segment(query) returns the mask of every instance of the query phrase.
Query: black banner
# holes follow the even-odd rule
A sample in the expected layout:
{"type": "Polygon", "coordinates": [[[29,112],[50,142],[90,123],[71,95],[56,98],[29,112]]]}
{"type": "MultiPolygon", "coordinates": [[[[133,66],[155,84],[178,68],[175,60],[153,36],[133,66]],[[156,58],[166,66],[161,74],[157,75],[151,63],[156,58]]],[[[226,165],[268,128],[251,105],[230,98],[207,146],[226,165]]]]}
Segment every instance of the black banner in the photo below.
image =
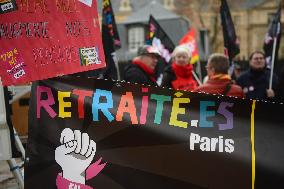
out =
{"type": "Polygon", "coordinates": [[[121,42],[119,36],[115,19],[114,14],[112,7],[111,0],[103,0],[103,4],[102,19],[102,25],[106,27],[109,33],[111,40],[112,38],[114,48],[117,49],[121,48],[121,42]]]}
{"type": "Polygon", "coordinates": [[[277,11],[269,24],[268,32],[266,33],[263,48],[265,53],[266,61],[267,65],[268,63],[268,67],[271,67],[272,61],[273,50],[273,46],[274,40],[276,40],[275,59],[276,60],[278,60],[278,55],[279,47],[281,39],[281,4],[280,4],[277,11]]]}
{"type": "Polygon", "coordinates": [[[279,105],[226,97],[195,93],[131,84],[123,82],[76,78],[63,78],[37,82],[32,88],[29,117],[29,136],[27,148],[27,160],[25,166],[25,189],[44,188],[50,189],[73,188],[143,189],[148,188],[175,189],[220,189],[261,188],[266,185],[270,188],[279,188],[282,184],[284,172],[284,154],[282,150],[284,143],[284,130],[279,109],[283,109],[283,105],[279,105]]]}
{"type": "Polygon", "coordinates": [[[168,64],[171,58],[171,54],[173,51],[175,47],[174,43],[172,41],[158,22],[152,15],[150,15],[149,20],[149,32],[146,40],[147,44],[154,46],[158,48],[162,57],[164,58],[168,64]]]}
{"type": "Polygon", "coordinates": [[[223,30],[224,44],[225,50],[225,54],[229,57],[230,61],[238,54],[239,54],[240,50],[239,45],[239,41],[236,35],[234,25],[231,16],[230,10],[226,0],[221,0],[220,15],[221,13],[221,22],[223,30]]]}
{"type": "Polygon", "coordinates": [[[109,0],[103,0],[102,21],[102,37],[105,55],[106,63],[106,67],[102,72],[103,78],[118,80],[120,80],[118,64],[116,56],[115,50],[121,48],[121,43],[118,32],[114,14],[112,7],[111,1],[109,0]]]}

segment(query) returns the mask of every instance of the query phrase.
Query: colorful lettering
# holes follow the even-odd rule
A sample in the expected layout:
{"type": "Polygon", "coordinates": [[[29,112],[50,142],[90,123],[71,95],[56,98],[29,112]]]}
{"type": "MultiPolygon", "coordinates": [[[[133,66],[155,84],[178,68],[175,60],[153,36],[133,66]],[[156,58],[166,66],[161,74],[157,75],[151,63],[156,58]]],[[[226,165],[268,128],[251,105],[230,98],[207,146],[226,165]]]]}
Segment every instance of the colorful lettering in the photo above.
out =
{"type": "Polygon", "coordinates": [[[121,96],[121,99],[118,108],[116,117],[116,121],[122,121],[122,116],[123,118],[124,113],[128,113],[130,116],[130,117],[132,124],[138,124],[138,122],[136,114],[136,108],[134,103],[134,99],[132,93],[133,92],[126,92],[126,94],[121,96]]]}
{"type": "Polygon", "coordinates": [[[51,89],[49,87],[39,86],[37,88],[37,94],[36,92],[37,98],[37,118],[40,118],[40,111],[42,106],[46,111],[47,111],[50,116],[50,117],[54,118],[57,115],[56,112],[50,107],[55,104],[54,97],[53,97],[51,89]],[[42,93],[46,93],[47,97],[46,101],[41,99],[42,93]]]}
{"type": "MultiPolygon", "coordinates": [[[[140,118],[140,124],[144,124],[146,123],[146,119],[147,115],[149,97],[147,96],[143,96],[142,99],[142,104],[140,118]]],[[[148,88],[142,88],[142,93],[146,93],[148,92],[148,88]]]]}
{"type": "Polygon", "coordinates": [[[219,106],[217,113],[218,111],[218,113],[223,115],[227,120],[227,123],[223,124],[219,124],[219,130],[222,130],[233,129],[233,113],[229,112],[226,108],[227,107],[233,107],[234,104],[232,103],[222,102],[219,106]]]}
{"type": "Polygon", "coordinates": [[[65,108],[71,107],[71,102],[65,102],[64,99],[65,97],[69,97],[71,96],[71,92],[64,92],[58,91],[58,95],[59,109],[59,117],[63,118],[67,117],[71,117],[71,112],[65,112],[65,108]]]}
{"type": "Polygon", "coordinates": [[[112,95],[111,91],[102,90],[98,89],[97,88],[94,94],[92,106],[93,120],[94,121],[99,121],[99,118],[98,113],[100,109],[110,122],[114,120],[114,118],[112,114],[110,113],[109,109],[112,108],[113,108],[113,102],[112,95]],[[106,103],[100,103],[100,99],[101,97],[105,97],[106,99],[106,103]]]}
{"type": "Polygon", "coordinates": [[[171,101],[171,97],[170,96],[160,95],[152,94],[151,97],[152,100],[156,100],[157,102],[155,114],[154,123],[156,124],[160,124],[161,122],[162,115],[164,106],[164,103],[168,101],[168,102],[171,101]]]}
{"type": "Polygon", "coordinates": [[[207,121],[207,117],[210,117],[215,116],[215,111],[209,111],[208,112],[207,107],[211,106],[215,106],[215,102],[213,101],[200,101],[200,127],[206,127],[208,128],[213,127],[213,122],[209,121],[207,121]]]}
{"type": "Polygon", "coordinates": [[[185,108],[180,108],[180,104],[185,103],[189,103],[190,101],[190,99],[188,98],[180,98],[183,94],[179,92],[178,92],[174,94],[179,98],[173,98],[173,105],[170,120],[169,125],[181,127],[183,128],[187,128],[188,124],[189,123],[177,120],[177,116],[180,114],[185,114],[185,108]]]}
{"type": "Polygon", "coordinates": [[[83,90],[75,89],[74,91],[73,89],[73,94],[77,95],[78,97],[78,110],[79,118],[82,118],[80,119],[84,118],[84,106],[85,98],[88,97],[92,97],[93,93],[92,91],[83,90]]]}

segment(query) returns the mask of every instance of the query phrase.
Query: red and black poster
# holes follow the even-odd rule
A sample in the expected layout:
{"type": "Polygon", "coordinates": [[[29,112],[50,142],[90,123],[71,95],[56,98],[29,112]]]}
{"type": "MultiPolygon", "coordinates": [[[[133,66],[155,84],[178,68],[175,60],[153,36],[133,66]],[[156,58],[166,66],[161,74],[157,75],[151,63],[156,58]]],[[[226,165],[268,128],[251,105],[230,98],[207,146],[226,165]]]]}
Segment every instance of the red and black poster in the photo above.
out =
{"type": "Polygon", "coordinates": [[[282,104],[274,104],[227,97],[179,91],[133,84],[117,81],[110,81],[67,77],[35,82],[32,87],[29,116],[29,137],[27,147],[25,170],[25,188],[67,189],[71,188],[104,189],[202,189],[279,188],[283,187],[284,163],[284,126],[283,119],[279,114],[279,110],[284,108],[282,104]]]}
{"type": "Polygon", "coordinates": [[[90,0],[24,0],[5,0],[0,2],[1,9],[0,26],[0,65],[0,75],[4,85],[24,84],[31,81],[40,80],[63,75],[105,67],[105,63],[98,17],[96,1],[90,0]]]}

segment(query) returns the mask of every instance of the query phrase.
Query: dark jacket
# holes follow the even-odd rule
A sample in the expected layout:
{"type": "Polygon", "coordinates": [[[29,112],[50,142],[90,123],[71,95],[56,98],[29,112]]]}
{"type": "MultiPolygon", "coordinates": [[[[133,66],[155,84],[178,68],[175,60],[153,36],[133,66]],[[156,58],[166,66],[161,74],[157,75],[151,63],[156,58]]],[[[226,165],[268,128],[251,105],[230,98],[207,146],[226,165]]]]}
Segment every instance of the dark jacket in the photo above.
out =
{"type": "Polygon", "coordinates": [[[167,67],[166,67],[163,73],[163,77],[161,85],[162,87],[173,88],[172,85],[171,81],[172,82],[174,80],[176,80],[176,77],[172,69],[171,65],[167,67]]]}
{"type": "Polygon", "coordinates": [[[283,102],[284,102],[284,65],[283,67],[279,76],[280,76],[279,78],[278,87],[277,85],[277,90],[276,92],[278,101],[283,102]]]}
{"type": "Polygon", "coordinates": [[[133,83],[144,84],[148,85],[157,86],[157,83],[151,80],[150,76],[141,68],[137,65],[130,63],[132,64],[127,65],[124,70],[124,80],[133,83]]]}
{"type": "Polygon", "coordinates": [[[217,94],[221,95],[232,96],[237,97],[244,98],[244,94],[241,87],[235,84],[233,84],[231,80],[227,79],[209,79],[206,83],[202,85],[195,90],[193,91],[198,92],[203,92],[211,94],[217,94]],[[228,89],[225,88],[229,87],[228,88],[228,89]]]}
{"type": "MultiPolygon", "coordinates": [[[[243,73],[237,80],[237,84],[241,86],[247,98],[254,99],[260,99],[267,100],[268,98],[266,92],[266,91],[269,87],[270,70],[266,69],[259,71],[257,71],[250,69],[249,70],[243,73]]],[[[273,74],[273,78],[272,87],[275,93],[278,82],[278,78],[274,75],[273,74]]]]}

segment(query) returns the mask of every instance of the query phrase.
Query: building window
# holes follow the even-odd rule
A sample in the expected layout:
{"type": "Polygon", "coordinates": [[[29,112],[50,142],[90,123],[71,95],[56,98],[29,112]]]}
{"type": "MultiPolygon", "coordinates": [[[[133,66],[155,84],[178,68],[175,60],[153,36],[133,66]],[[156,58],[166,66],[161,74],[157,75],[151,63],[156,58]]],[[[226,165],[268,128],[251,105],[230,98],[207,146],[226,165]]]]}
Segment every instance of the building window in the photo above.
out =
{"type": "Polygon", "coordinates": [[[174,7],[174,0],[164,0],[163,3],[164,3],[164,7],[168,9],[173,9],[174,7]]]}
{"type": "Polygon", "coordinates": [[[136,52],[140,46],[144,45],[145,43],[145,31],[143,26],[136,26],[129,28],[128,33],[128,41],[129,51],[134,52],[136,52]]]}
{"type": "Polygon", "coordinates": [[[120,5],[119,11],[131,11],[130,1],[128,0],[121,0],[120,5]]]}

